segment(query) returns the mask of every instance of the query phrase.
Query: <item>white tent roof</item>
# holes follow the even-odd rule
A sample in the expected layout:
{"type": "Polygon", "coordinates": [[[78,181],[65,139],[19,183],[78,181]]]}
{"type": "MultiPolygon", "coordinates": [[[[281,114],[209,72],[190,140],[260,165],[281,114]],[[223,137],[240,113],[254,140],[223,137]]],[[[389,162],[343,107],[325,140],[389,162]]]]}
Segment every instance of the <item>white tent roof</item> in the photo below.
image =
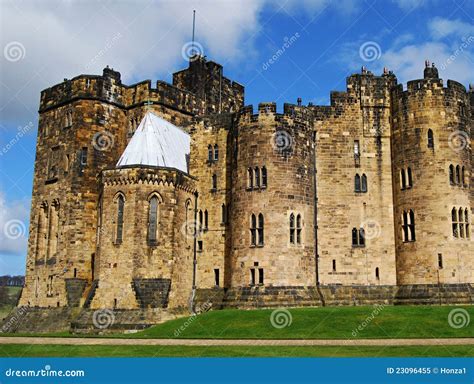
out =
{"type": "Polygon", "coordinates": [[[190,153],[190,136],[186,132],[151,112],[147,112],[135,132],[118,162],[116,166],[120,167],[138,165],[157,166],[171,168],[175,168],[184,172],[188,173],[187,158],[190,153]]]}

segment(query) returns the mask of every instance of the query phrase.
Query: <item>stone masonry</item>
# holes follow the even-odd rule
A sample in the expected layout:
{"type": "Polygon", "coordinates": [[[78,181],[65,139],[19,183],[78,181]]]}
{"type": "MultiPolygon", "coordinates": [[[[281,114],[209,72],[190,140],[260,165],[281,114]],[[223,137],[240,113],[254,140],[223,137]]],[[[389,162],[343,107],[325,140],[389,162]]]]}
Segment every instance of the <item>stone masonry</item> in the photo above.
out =
{"type": "Polygon", "coordinates": [[[427,62],[423,79],[408,82],[406,91],[388,69],[379,77],[366,70],[348,77],[345,92],[332,92],[330,106],[286,104],[280,114],[275,103],[260,103],[255,114],[252,106],[244,106],[244,86],[223,76],[222,66],[197,55],[190,60],[189,67],[174,74],[172,85],[159,80],[154,87],[149,80],[133,85],[122,84],[120,73],[107,67],[101,76],[81,75],[42,91],[41,95],[25,286],[18,305],[37,308],[68,307],[145,311],[185,310],[210,302],[213,308],[384,303],[472,302],[474,278],[474,255],[471,224],[474,205],[471,139],[473,130],[474,90],[449,79],[446,86],[434,66],[427,62]],[[117,167],[117,162],[143,118],[148,111],[187,131],[192,141],[187,173],[173,168],[145,166],[117,167]],[[157,238],[151,242],[146,239],[152,197],[158,199],[157,238]],[[123,202],[123,237],[116,241],[119,197],[123,202]]]}

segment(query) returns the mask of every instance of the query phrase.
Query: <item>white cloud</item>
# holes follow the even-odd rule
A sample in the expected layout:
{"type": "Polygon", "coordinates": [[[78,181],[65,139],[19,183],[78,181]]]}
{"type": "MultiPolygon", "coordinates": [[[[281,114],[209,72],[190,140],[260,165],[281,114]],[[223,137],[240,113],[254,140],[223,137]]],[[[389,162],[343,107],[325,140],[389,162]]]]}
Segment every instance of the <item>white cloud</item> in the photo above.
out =
{"type": "Polygon", "coordinates": [[[394,72],[400,84],[413,80],[423,78],[424,62],[429,60],[437,65],[440,77],[446,80],[450,79],[455,80],[467,86],[472,80],[472,64],[474,60],[474,36],[465,34],[468,26],[472,29],[470,25],[457,20],[437,19],[430,20],[427,26],[433,38],[423,42],[417,41],[413,35],[409,33],[397,36],[390,42],[385,36],[382,40],[383,33],[373,37],[363,36],[356,40],[341,46],[338,53],[332,60],[342,63],[351,71],[359,71],[361,66],[365,66],[375,74],[381,74],[385,66],[394,72]],[[362,45],[373,40],[381,46],[381,54],[379,59],[372,61],[364,61],[360,54],[359,50],[362,45]],[[437,29],[437,33],[433,33],[434,25],[442,25],[437,29]],[[450,39],[439,39],[449,35],[450,39]]]}
{"type": "Polygon", "coordinates": [[[427,1],[425,0],[393,0],[394,4],[395,3],[401,8],[405,10],[407,10],[419,7],[425,3],[427,1]]]}
{"type": "Polygon", "coordinates": [[[145,0],[123,2],[107,1],[66,2],[62,1],[37,2],[29,0],[23,2],[13,1],[3,1],[0,16],[1,65],[0,70],[0,116],[3,123],[12,122],[28,114],[28,119],[36,118],[40,90],[82,73],[100,74],[107,63],[121,72],[124,82],[129,83],[146,79],[156,80],[165,77],[171,72],[187,66],[187,62],[182,58],[181,49],[184,43],[191,40],[192,10],[196,9],[197,14],[196,31],[196,40],[204,46],[204,53],[216,60],[232,65],[245,60],[254,50],[252,37],[259,29],[259,14],[264,4],[263,0],[224,1],[216,5],[216,1],[204,0],[161,1],[145,0]],[[11,42],[19,42],[24,49],[24,57],[17,61],[6,60],[4,48],[11,42]]]}
{"type": "Polygon", "coordinates": [[[0,190],[0,254],[18,255],[25,256],[27,251],[28,227],[30,204],[29,199],[10,201],[7,203],[4,193],[0,190]]]}
{"type": "MultiPolygon", "coordinates": [[[[427,58],[438,67],[440,77],[446,80],[451,79],[465,84],[466,86],[472,79],[472,64],[473,56],[469,51],[465,50],[456,56],[454,60],[449,60],[457,51],[446,44],[438,42],[429,42],[422,44],[405,46],[400,49],[390,49],[383,53],[381,60],[382,64],[395,72],[399,81],[404,83],[410,80],[418,79],[423,77],[424,62],[427,58]]],[[[471,44],[474,44],[474,40],[471,44]]]]}
{"type": "Polygon", "coordinates": [[[435,39],[440,39],[449,36],[453,35],[466,38],[470,35],[474,34],[474,25],[464,22],[460,20],[452,20],[444,18],[437,17],[430,21],[428,25],[431,35],[435,39]]]}
{"type": "Polygon", "coordinates": [[[269,4],[273,4],[278,11],[278,9],[291,15],[302,14],[312,18],[318,13],[323,12],[327,9],[332,9],[340,14],[347,15],[351,15],[360,10],[362,5],[364,5],[364,0],[288,0],[279,2],[275,1],[267,0],[269,4]]]}

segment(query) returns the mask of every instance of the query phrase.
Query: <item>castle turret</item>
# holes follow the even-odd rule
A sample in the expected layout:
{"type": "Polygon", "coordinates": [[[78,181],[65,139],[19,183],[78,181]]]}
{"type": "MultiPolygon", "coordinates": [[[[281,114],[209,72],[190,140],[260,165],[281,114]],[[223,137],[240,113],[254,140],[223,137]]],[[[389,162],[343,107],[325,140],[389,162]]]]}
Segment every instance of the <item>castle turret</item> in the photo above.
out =
{"type": "Polygon", "coordinates": [[[256,287],[260,285],[278,287],[315,286],[314,187],[314,149],[312,139],[312,112],[304,107],[286,105],[283,115],[276,113],[276,103],[261,103],[258,107],[258,114],[254,115],[251,107],[246,107],[240,116],[238,126],[234,131],[232,147],[233,160],[231,216],[230,221],[233,245],[231,251],[231,286],[235,288],[244,287],[256,287]]]}
{"type": "Polygon", "coordinates": [[[449,283],[463,283],[472,282],[472,257],[470,193],[471,157],[468,97],[464,86],[449,79],[446,88],[438,77],[437,68],[427,63],[424,73],[424,79],[409,81],[405,92],[400,85],[392,91],[392,137],[393,159],[392,163],[396,246],[397,254],[397,280],[400,285],[449,283]]]}

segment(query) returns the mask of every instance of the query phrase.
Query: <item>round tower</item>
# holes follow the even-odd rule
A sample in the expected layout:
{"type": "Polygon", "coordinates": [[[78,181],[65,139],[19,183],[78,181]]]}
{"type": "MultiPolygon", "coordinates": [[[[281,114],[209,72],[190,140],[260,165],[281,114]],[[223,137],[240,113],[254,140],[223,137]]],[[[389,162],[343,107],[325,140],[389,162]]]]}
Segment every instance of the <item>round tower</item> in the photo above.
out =
{"type": "Polygon", "coordinates": [[[267,286],[279,287],[314,286],[316,282],[314,222],[314,151],[312,135],[313,124],[311,111],[301,106],[285,105],[284,114],[276,114],[276,103],[260,103],[257,115],[253,115],[252,107],[246,107],[241,115],[233,137],[234,163],[232,178],[231,227],[232,245],[230,254],[231,272],[228,279],[231,287],[267,286]]]}
{"type": "Polygon", "coordinates": [[[395,228],[397,263],[397,281],[399,285],[426,284],[456,284],[473,282],[472,263],[471,207],[469,198],[471,166],[470,128],[469,123],[470,115],[468,97],[464,86],[449,79],[445,88],[435,66],[427,61],[423,79],[408,82],[406,92],[401,85],[392,91],[392,146],[393,160],[392,164],[393,180],[395,228]]]}

